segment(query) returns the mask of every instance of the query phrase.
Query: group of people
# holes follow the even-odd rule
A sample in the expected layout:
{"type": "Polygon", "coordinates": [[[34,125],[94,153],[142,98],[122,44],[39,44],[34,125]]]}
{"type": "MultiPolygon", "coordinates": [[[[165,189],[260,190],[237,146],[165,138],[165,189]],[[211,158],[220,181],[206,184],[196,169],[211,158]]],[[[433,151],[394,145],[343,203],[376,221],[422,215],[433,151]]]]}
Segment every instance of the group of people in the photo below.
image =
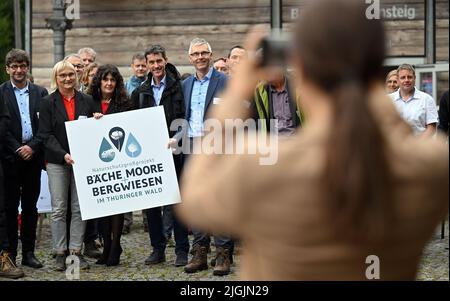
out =
{"type": "Polygon", "coordinates": [[[163,105],[168,128],[175,119],[185,119],[189,125],[187,133],[169,130],[170,143],[176,145],[183,139],[202,140],[205,120],[211,117],[223,122],[229,117],[258,119],[258,132],[281,135],[278,162],[272,166],[260,166],[252,155],[174,154],[173,158],[182,193],[183,204],[145,209],[152,252],[144,264],[151,265],[166,262],[165,251],[173,227],[176,258],[174,264],[190,274],[215,266],[212,274],[220,276],[230,274],[236,237],[243,244],[241,275],[246,279],[362,279],[366,255],[373,251],[393,266],[386,267],[386,279],[414,278],[421,250],[438,222],[446,214],[445,201],[449,194],[438,186],[448,180],[448,155],[438,139],[432,140],[437,126],[448,133],[448,91],[438,116],[434,99],[416,88],[414,67],[404,64],[388,75],[383,86],[384,34],[380,20],[365,20],[363,7],[354,1],[334,1],[320,1],[306,12],[295,32],[294,77],[281,67],[263,68],[249,52],[256,53],[262,36],[258,31],[250,35],[246,45],[232,47],[227,58],[213,59],[213,51],[208,41],[198,38],[191,40],[187,54],[195,72],[183,79],[176,67],[170,63],[164,46],[153,45],[132,57],[133,76],[125,82],[117,66],[97,63],[94,49],[84,48],[54,65],[51,77],[51,93],[26,79],[30,64],[28,53],[15,48],[6,55],[6,68],[11,80],[0,86],[0,242],[1,256],[0,277],[19,278],[25,275],[16,262],[18,245],[18,207],[21,202],[22,265],[41,269],[42,264],[35,254],[37,214],[36,204],[40,191],[41,169],[47,170],[52,209],[51,230],[55,259],[54,270],[65,271],[67,255],[78,256],[81,270],[90,268],[83,255],[97,258],[96,263],[111,266],[119,265],[122,251],[121,235],[129,231],[130,214],[120,214],[87,221],[82,221],[72,166],[79,159],[71,156],[64,122],[163,105]],[[207,263],[212,234],[216,250],[212,262],[207,263]],[[328,32],[339,26],[344,27],[330,39],[328,32]],[[192,249],[188,237],[188,226],[194,234],[192,249]],[[100,236],[104,250],[99,250],[95,240],[100,236]],[[403,239],[412,233],[416,236],[408,240],[403,239]],[[317,24],[312,31],[307,24],[317,24]],[[386,90],[392,100],[386,101],[386,90]]]}
{"type": "MultiPolygon", "coordinates": [[[[80,49],[78,53],[69,54],[53,67],[51,78],[51,94],[44,88],[30,82],[28,72],[30,64],[29,56],[24,50],[14,49],[7,54],[6,65],[10,80],[1,86],[2,121],[2,164],[6,173],[1,180],[2,209],[1,223],[2,263],[0,276],[20,279],[24,274],[16,262],[18,245],[18,210],[20,201],[22,220],[20,234],[22,245],[22,264],[34,268],[42,268],[42,264],[35,254],[36,227],[38,215],[36,205],[40,190],[41,169],[47,170],[52,209],[51,218],[51,229],[56,271],[66,270],[66,256],[71,255],[78,256],[81,270],[90,268],[84,256],[97,258],[96,264],[119,265],[122,249],[120,239],[122,234],[129,232],[131,212],[82,222],[72,167],[77,158],[71,157],[64,122],[85,118],[100,118],[104,115],[160,105],[164,107],[168,128],[174,119],[187,119],[190,125],[189,140],[201,136],[205,113],[215,104],[213,100],[224,90],[228,76],[212,67],[212,48],[205,39],[196,38],[190,44],[188,55],[196,73],[186,76],[184,82],[176,67],[169,63],[165,48],[160,45],[152,45],[143,52],[133,56],[131,67],[134,73],[126,83],[116,65],[96,63],[96,52],[90,48],[80,49]],[[98,247],[98,240],[104,245],[101,252],[98,247]],[[123,225],[126,216],[129,224],[123,225]]],[[[175,240],[176,266],[183,267],[188,274],[208,268],[207,253],[210,248],[210,234],[192,229],[194,240],[192,251],[193,259],[188,261],[190,247],[187,226],[172,215],[172,205],[142,211],[147,220],[150,239],[153,251],[144,263],[149,265],[164,262],[167,241],[173,231],[175,240]]],[[[234,242],[230,237],[214,236],[217,252],[212,262],[214,266],[214,275],[226,275],[230,272],[234,242]]],[[[236,65],[246,54],[245,50],[238,45],[229,51],[236,65]]],[[[180,177],[186,155],[173,155],[177,174],[180,177]]],[[[174,136],[176,132],[170,132],[170,137],[174,136]]]]}

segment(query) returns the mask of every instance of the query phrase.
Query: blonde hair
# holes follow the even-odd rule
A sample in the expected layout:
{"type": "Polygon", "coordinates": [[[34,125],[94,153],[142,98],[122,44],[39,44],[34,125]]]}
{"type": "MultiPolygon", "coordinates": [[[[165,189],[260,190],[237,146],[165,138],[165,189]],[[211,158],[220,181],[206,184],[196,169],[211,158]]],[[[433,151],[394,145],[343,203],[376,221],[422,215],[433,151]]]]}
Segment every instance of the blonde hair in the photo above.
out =
{"type": "Polygon", "coordinates": [[[395,69],[391,71],[387,74],[386,78],[386,82],[388,81],[390,77],[394,76],[394,75],[398,77],[398,73],[397,69],[395,69]]]}
{"type": "Polygon", "coordinates": [[[72,64],[64,60],[55,64],[52,70],[51,84],[50,88],[52,89],[50,90],[56,90],[58,89],[57,80],[58,79],[56,79],[59,72],[65,69],[69,69],[73,71],[75,73],[76,77],[76,84],[74,88],[75,88],[75,90],[78,85],[79,81],[76,70],[72,64]]]}

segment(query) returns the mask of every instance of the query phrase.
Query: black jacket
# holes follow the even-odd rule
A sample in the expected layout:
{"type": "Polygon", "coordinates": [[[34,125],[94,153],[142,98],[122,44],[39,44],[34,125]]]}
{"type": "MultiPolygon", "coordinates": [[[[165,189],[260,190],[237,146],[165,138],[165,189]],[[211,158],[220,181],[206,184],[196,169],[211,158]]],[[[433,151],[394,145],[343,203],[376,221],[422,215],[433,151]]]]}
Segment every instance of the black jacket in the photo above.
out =
{"type": "MultiPolygon", "coordinates": [[[[3,158],[11,162],[17,157],[16,150],[22,146],[22,129],[20,112],[12,85],[10,81],[7,81],[0,86],[0,94],[2,95],[10,115],[10,122],[6,133],[5,146],[3,149],[3,158]]],[[[42,98],[48,95],[47,89],[29,82],[29,109],[32,128],[33,138],[26,144],[31,147],[35,153],[34,156],[43,157],[43,147],[41,138],[37,135],[38,131],[40,102],[41,102],[42,98]]]]}
{"type": "MultiPolygon", "coordinates": [[[[167,62],[166,69],[166,85],[161,98],[160,105],[164,106],[165,115],[169,132],[169,136],[172,137],[177,131],[170,131],[170,125],[174,119],[184,119],[185,115],[185,106],[181,80],[180,75],[176,68],[171,64],[167,62]]],[[[138,109],[152,107],[156,105],[151,85],[152,75],[153,74],[149,73],[146,81],[132,92],[131,98],[135,109],[138,109]]]]}
{"type": "MultiPolygon", "coordinates": [[[[59,164],[64,164],[64,157],[66,153],[70,153],[65,125],[65,122],[69,120],[63,101],[62,97],[57,89],[55,92],[42,99],[40,112],[39,127],[39,132],[38,134],[43,141],[45,153],[45,160],[50,163],[59,164]]],[[[92,117],[94,112],[97,112],[92,97],[76,90],[75,95],[75,121],[81,116],[92,117]]]]}
{"type": "MultiPolygon", "coordinates": [[[[9,124],[9,118],[10,120],[8,109],[6,105],[2,94],[0,92],[0,154],[2,154],[2,149],[4,144],[8,126],[9,124]]],[[[1,190],[0,193],[2,193],[1,190]]]]}
{"type": "MultiPolygon", "coordinates": [[[[166,66],[166,85],[161,97],[160,103],[164,108],[165,115],[170,137],[173,137],[178,131],[170,131],[171,122],[177,119],[184,119],[185,115],[185,105],[180,75],[176,68],[172,64],[168,63],[166,66]]],[[[156,105],[151,85],[152,75],[153,74],[149,73],[146,81],[140,86],[134,90],[131,96],[131,99],[135,109],[138,109],[152,107],[156,105]]],[[[183,162],[182,161],[183,159],[181,155],[173,155],[177,175],[180,176],[183,162]]]]}

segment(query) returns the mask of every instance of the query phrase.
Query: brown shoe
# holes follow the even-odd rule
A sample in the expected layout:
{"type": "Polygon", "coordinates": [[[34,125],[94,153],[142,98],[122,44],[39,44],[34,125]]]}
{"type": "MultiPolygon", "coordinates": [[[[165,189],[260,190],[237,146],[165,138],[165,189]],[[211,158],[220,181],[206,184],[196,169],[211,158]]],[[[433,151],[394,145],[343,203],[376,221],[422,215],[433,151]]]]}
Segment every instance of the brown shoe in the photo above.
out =
{"type": "Polygon", "coordinates": [[[184,267],[184,271],[187,273],[194,273],[199,271],[208,269],[207,260],[207,247],[205,246],[200,246],[198,245],[193,248],[193,257],[189,263],[184,267]]]}
{"type": "Polygon", "coordinates": [[[213,271],[213,275],[217,276],[221,276],[228,275],[230,272],[230,261],[229,250],[221,247],[218,247],[216,250],[217,254],[216,259],[216,264],[213,271]]]}
{"type": "Polygon", "coordinates": [[[10,258],[8,253],[6,251],[2,251],[0,254],[0,277],[10,278],[13,279],[17,279],[23,277],[24,277],[24,273],[22,269],[18,268],[10,258]]]}

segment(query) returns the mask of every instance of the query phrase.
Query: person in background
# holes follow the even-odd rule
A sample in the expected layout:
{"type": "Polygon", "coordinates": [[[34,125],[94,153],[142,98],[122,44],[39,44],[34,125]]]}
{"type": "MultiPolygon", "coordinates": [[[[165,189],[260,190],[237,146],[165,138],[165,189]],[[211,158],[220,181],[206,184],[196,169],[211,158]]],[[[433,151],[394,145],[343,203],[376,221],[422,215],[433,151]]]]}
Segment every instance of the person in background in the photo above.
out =
{"type": "MultiPolygon", "coordinates": [[[[449,150],[440,139],[417,139],[411,130],[398,114],[390,99],[385,95],[383,64],[385,57],[385,35],[382,20],[366,18],[367,4],[358,0],[317,0],[305,7],[295,28],[291,63],[297,71],[296,85],[301,93],[302,106],[308,119],[298,135],[267,145],[268,149],[263,152],[251,152],[257,140],[246,135],[243,153],[232,155],[209,153],[192,155],[185,168],[181,185],[183,203],[178,207],[181,218],[194,227],[219,233],[232,233],[242,240],[242,253],[240,278],[244,280],[411,280],[415,278],[424,247],[433,235],[438,224],[448,212],[449,190],[441,187],[448,187],[449,175],[449,150]],[[367,265],[378,257],[379,275],[367,265]],[[268,152],[274,154],[272,161],[262,161],[268,152]]],[[[228,120],[246,120],[249,110],[242,106],[242,99],[250,99],[258,81],[266,78],[267,69],[263,69],[258,61],[252,58],[240,65],[224,93],[222,105],[213,109],[210,115],[222,126],[211,129],[210,135],[221,135],[228,120]]],[[[247,39],[246,50],[255,51],[265,34],[258,29],[247,39]]],[[[221,139],[221,149],[226,148],[225,139],[221,139]]]]}
{"type": "Polygon", "coordinates": [[[88,66],[96,61],[97,54],[94,49],[87,47],[79,49],[77,54],[79,55],[83,63],[85,68],[89,67],[88,66]]]}
{"type": "Polygon", "coordinates": [[[225,74],[228,75],[228,70],[227,59],[222,57],[215,60],[214,61],[213,66],[216,70],[225,74]]]}
{"type": "Polygon", "coordinates": [[[425,138],[435,136],[438,119],[438,114],[435,101],[429,94],[421,91],[415,87],[415,79],[416,81],[415,69],[410,64],[403,64],[398,67],[397,71],[399,80],[399,89],[389,95],[402,118],[411,126],[415,134],[425,138]]]}
{"type": "Polygon", "coordinates": [[[84,69],[83,75],[81,81],[82,81],[82,85],[84,89],[83,91],[85,94],[91,84],[94,77],[97,71],[97,70],[100,65],[99,64],[94,62],[84,69]]]}
{"type": "Polygon", "coordinates": [[[239,45],[235,45],[230,49],[227,60],[228,70],[228,74],[231,78],[233,76],[237,67],[240,63],[242,61],[248,58],[248,55],[246,50],[243,46],[239,45]]]}
{"type": "Polygon", "coordinates": [[[449,102],[449,90],[447,90],[442,96],[439,103],[439,111],[438,113],[439,117],[439,121],[438,130],[448,137],[449,133],[449,125],[450,121],[449,116],[449,107],[450,109],[449,102]]]}
{"type": "Polygon", "coordinates": [[[397,91],[399,87],[398,80],[398,76],[396,68],[395,70],[390,71],[386,77],[386,93],[389,94],[393,93],[397,91]]]}
{"type": "MultiPolygon", "coordinates": [[[[96,107],[96,111],[105,115],[128,111],[133,107],[127,96],[126,90],[124,86],[123,78],[116,66],[107,64],[99,67],[87,92],[93,99],[96,107]]],[[[120,243],[124,220],[124,214],[119,214],[100,218],[99,223],[100,232],[103,239],[103,253],[96,263],[99,264],[105,264],[108,266],[114,266],[120,264],[120,256],[123,250],[120,243]]]]}
{"type": "Polygon", "coordinates": [[[131,96],[132,92],[138,87],[146,80],[147,76],[148,68],[146,62],[145,56],[141,53],[137,53],[132,57],[132,61],[131,68],[133,70],[133,74],[125,84],[126,89],[129,96],[131,96]]]}

